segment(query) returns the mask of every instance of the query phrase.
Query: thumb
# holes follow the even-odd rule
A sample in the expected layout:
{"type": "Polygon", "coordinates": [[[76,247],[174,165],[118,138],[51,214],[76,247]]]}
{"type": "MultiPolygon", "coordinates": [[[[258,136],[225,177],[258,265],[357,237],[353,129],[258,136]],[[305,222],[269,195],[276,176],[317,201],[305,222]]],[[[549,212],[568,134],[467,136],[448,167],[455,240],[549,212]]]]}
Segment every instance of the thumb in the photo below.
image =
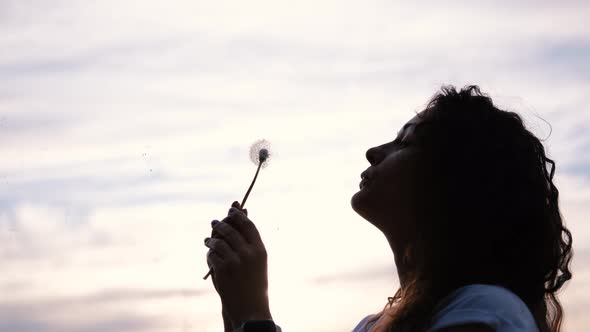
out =
{"type": "Polygon", "coordinates": [[[242,209],[242,207],[241,207],[239,202],[235,201],[232,203],[232,207],[236,208],[236,209],[240,210],[246,214],[247,216],[248,212],[247,214],[247,209],[242,209]]]}

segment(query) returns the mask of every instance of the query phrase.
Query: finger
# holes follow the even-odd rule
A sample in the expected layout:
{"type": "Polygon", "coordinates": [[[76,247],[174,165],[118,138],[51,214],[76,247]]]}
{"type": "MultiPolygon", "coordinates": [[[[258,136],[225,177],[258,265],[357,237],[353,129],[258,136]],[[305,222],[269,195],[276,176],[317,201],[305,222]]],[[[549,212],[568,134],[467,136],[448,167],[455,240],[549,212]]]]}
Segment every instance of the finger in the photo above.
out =
{"type": "Polygon", "coordinates": [[[230,215],[226,218],[228,223],[229,223],[241,234],[248,243],[261,243],[262,241],[261,237],[256,227],[252,221],[248,218],[246,214],[241,211],[233,209],[235,210],[231,210],[230,215]]]}
{"type": "MultiPolygon", "coordinates": [[[[211,234],[211,238],[216,237],[218,237],[219,234],[213,229],[212,228],[211,234]]],[[[220,222],[218,221],[220,220],[212,220],[211,223],[212,226],[216,223],[220,222]]]]}
{"type": "Polygon", "coordinates": [[[205,246],[211,249],[223,259],[227,259],[231,257],[233,255],[235,255],[235,253],[225,240],[218,238],[208,238],[205,242],[205,246]]]}
{"type": "MultiPolygon", "coordinates": [[[[234,201],[231,206],[233,208],[235,208],[239,210],[244,212],[247,216],[247,209],[242,209],[242,207],[241,207],[239,202],[235,201],[234,201]]],[[[230,210],[231,212],[231,207],[230,210]]]]}
{"type": "Polygon", "coordinates": [[[219,254],[212,250],[209,250],[207,253],[206,258],[209,268],[215,270],[215,268],[219,266],[223,263],[223,259],[219,254]]]}
{"type": "Polygon", "coordinates": [[[235,252],[237,252],[245,247],[247,243],[244,237],[231,225],[227,222],[229,217],[225,217],[223,221],[215,223],[212,227],[219,234],[218,238],[223,238],[235,252]]]}

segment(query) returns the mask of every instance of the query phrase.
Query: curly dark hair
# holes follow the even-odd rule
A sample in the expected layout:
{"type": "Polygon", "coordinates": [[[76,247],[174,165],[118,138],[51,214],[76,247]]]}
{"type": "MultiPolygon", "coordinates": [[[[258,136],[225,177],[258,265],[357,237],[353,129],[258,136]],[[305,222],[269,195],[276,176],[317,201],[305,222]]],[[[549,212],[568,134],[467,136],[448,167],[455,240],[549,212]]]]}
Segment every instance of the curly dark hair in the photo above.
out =
{"type": "Polygon", "coordinates": [[[565,225],[558,204],[559,192],[553,182],[555,162],[548,157],[540,140],[526,128],[521,117],[516,113],[499,109],[477,86],[467,86],[458,91],[452,86],[444,86],[418,115],[423,120],[416,128],[417,142],[432,161],[432,172],[424,175],[433,188],[424,200],[420,210],[429,215],[418,218],[420,233],[413,249],[411,276],[403,289],[399,288],[394,296],[375,320],[382,315],[389,315],[388,331],[421,331],[427,328],[440,300],[458,287],[474,283],[493,284],[507,288],[519,296],[531,311],[541,332],[560,332],[564,312],[556,294],[572,276],[569,266],[572,258],[572,235],[565,225]]]}

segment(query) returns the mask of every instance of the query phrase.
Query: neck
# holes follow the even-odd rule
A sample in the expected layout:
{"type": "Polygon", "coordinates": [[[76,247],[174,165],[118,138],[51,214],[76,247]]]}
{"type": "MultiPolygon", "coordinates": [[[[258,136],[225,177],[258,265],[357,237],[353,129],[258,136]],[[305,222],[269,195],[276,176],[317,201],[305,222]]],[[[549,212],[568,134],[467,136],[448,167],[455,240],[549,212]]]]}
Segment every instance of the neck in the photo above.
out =
{"type": "Polygon", "coordinates": [[[406,242],[401,244],[399,243],[403,241],[399,241],[392,236],[387,234],[385,234],[387,240],[389,244],[393,254],[394,258],[394,263],[397,269],[398,278],[400,285],[401,289],[403,290],[407,284],[409,275],[411,270],[411,266],[409,266],[407,261],[404,261],[404,256],[408,247],[408,243],[406,242]]]}

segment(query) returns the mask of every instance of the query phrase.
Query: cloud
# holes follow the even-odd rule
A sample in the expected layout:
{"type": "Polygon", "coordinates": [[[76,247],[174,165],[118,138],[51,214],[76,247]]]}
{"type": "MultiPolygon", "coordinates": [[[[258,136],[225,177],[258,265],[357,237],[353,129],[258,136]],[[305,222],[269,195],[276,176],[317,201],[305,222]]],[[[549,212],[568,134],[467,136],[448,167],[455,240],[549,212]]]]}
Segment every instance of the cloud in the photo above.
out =
{"type": "Polygon", "coordinates": [[[157,322],[145,317],[140,317],[131,313],[110,319],[77,325],[64,322],[57,323],[45,320],[35,316],[29,309],[21,308],[16,310],[13,308],[8,308],[0,306],[2,310],[0,313],[0,332],[34,332],[38,331],[55,332],[96,332],[103,331],[107,332],[124,331],[154,331],[150,328],[157,326],[157,322]]]}
{"type": "Polygon", "coordinates": [[[138,289],[129,288],[125,289],[113,289],[105,290],[91,294],[83,295],[42,298],[38,298],[33,301],[29,300],[21,301],[12,301],[9,303],[2,303],[5,307],[20,308],[27,308],[31,309],[38,308],[40,312],[46,312],[50,310],[59,311],[78,306],[102,306],[112,304],[125,304],[125,302],[136,302],[156,300],[178,297],[186,298],[202,296],[214,292],[210,290],[182,289],[138,289]]]}
{"type": "Polygon", "coordinates": [[[208,326],[215,322],[212,303],[216,297],[210,283],[195,283],[206,266],[204,258],[195,260],[201,239],[197,234],[206,234],[207,224],[181,219],[160,207],[147,212],[145,204],[135,209],[114,207],[109,213],[102,209],[99,215],[94,210],[84,217],[68,216],[65,210],[56,207],[25,204],[14,207],[12,214],[0,213],[0,238],[3,244],[0,248],[1,267],[4,272],[0,277],[0,285],[3,295],[0,305],[0,331],[25,331],[39,329],[46,331],[93,331],[99,329],[110,331],[157,331],[176,327],[179,323],[188,327],[208,326]],[[174,218],[173,224],[164,224],[165,217],[174,218]]]}
{"type": "Polygon", "coordinates": [[[67,297],[62,298],[17,300],[0,302],[0,331],[12,332],[41,331],[89,331],[151,331],[162,327],[163,323],[161,318],[143,314],[133,313],[129,310],[112,310],[109,306],[114,304],[137,305],[137,301],[152,301],[172,297],[183,297],[200,296],[202,292],[186,290],[112,290],[87,296],[67,297]]]}
{"type": "MultiPolygon", "coordinates": [[[[270,139],[277,154],[271,166],[263,171],[248,205],[269,247],[272,290],[285,298],[276,301],[292,329],[302,331],[325,324],[324,307],[351,314],[379,309],[395,275],[387,242],[376,240],[381,234],[352,212],[348,202],[358,185],[358,174],[368,166],[363,154],[367,148],[393,138],[396,131],[443,84],[480,84],[498,104],[523,114],[539,138],[550,132],[538,114],[554,127],[546,147],[557,163],[556,175],[563,212],[574,233],[575,249],[584,252],[590,229],[586,224],[590,194],[588,147],[590,141],[587,61],[590,38],[586,28],[588,4],[582,1],[550,2],[495,2],[484,5],[461,1],[442,4],[426,0],[404,5],[383,1],[364,2],[331,1],[284,3],[278,1],[228,2],[136,2],[104,1],[80,4],[64,1],[3,1],[0,5],[0,41],[6,50],[0,54],[0,154],[0,215],[1,265],[0,288],[7,294],[0,311],[14,314],[0,317],[1,330],[87,331],[102,330],[157,330],[183,328],[177,302],[188,289],[198,323],[190,321],[197,330],[216,330],[217,308],[210,304],[218,299],[207,285],[193,282],[205,272],[200,240],[210,232],[208,221],[223,215],[232,200],[240,199],[255,170],[246,157],[249,144],[260,137],[270,139]],[[44,314],[53,307],[86,310],[72,326],[44,314]],[[302,293],[314,297],[320,307],[299,308],[302,293]],[[342,298],[343,282],[354,301],[335,304],[333,298],[342,298]],[[301,309],[317,324],[297,325],[301,309]],[[116,306],[119,301],[135,305],[133,314],[116,306]],[[313,244],[325,243],[327,234],[333,234],[321,251],[313,244]],[[25,316],[27,306],[37,310],[25,316]]],[[[564,293],[573,327],[588,325],[576,306],[586,304],[586,253],[579,255],[578,277],[564,293]]],[[[351,329],[337,314],[328,329],[351,329]]]]}
{"type": "Polygon", "coordinates": [[[329,275],[316,276],[311,281],[316,284],[321,285],[336,283],[363,283],[370,280],[374,281],[376,279],[385,279],[389,280],[394,279],[394,282],[399,282],[396,276],[395,268],[392,263],[391,265],[379,266],[357,267],[351,271],[343,271],[329,275]]]}

